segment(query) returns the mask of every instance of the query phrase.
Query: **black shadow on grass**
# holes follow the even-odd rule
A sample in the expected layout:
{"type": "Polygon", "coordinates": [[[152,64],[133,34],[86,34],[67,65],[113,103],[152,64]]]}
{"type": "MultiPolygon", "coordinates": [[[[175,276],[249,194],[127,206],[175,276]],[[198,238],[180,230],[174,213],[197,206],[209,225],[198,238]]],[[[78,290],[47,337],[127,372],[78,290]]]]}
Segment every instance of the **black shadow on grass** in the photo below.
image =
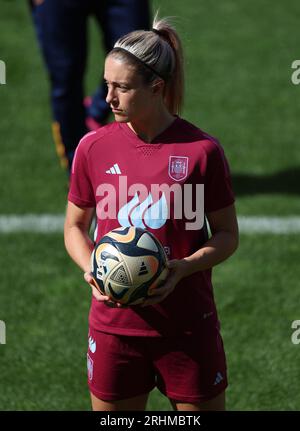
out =
{"type": "Polygon", "coordinates": [[[233,187],[236,195],[244,195],[267,194],[277,194],[300,195],[300,167],[295,167],[290,169],[277,172],[273,174],[259,175],[239,173],[232,174],[233,187]]]}

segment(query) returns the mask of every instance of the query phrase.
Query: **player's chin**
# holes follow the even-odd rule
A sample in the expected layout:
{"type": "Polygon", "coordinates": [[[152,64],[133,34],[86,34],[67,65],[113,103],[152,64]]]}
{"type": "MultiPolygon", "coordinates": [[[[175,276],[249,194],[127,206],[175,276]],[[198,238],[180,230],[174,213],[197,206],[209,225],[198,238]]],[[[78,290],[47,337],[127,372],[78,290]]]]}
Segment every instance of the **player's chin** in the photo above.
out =
{"type": "Polygon", "coordinates": [[[129,121],[128,115],[126,113],[122,112],[113,112],[115,119],[115,121],[123,123],[124,121],[124,123],[129,121]]]}

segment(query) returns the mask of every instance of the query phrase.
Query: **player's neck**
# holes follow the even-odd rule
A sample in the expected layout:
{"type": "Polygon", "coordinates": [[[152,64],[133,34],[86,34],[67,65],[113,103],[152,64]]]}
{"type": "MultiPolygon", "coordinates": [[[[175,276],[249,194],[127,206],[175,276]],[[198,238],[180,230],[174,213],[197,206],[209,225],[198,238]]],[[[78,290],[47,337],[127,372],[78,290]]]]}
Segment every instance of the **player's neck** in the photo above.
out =
{"type": "Polygon", "coordinates": [[[165,109],[162,110],[155,111],[151,114],[151,118],[149,121],[137,122],[129,122],[128,125],[131,129],[135,133],[145,142],[150,143],[154,140],[155,137],[159,135],[171,125],[176,118],[165,109]]]}

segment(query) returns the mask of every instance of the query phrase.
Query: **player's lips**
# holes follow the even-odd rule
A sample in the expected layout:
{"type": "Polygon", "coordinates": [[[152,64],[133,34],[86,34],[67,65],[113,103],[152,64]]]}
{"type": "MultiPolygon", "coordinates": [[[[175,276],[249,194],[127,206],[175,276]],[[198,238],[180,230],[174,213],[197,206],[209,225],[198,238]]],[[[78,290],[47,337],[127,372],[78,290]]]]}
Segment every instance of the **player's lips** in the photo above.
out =
{"type": "Polygon", "coordinates": [[[112,107],[112,112],[115,113],[122,113],[123,111],[119,109],[113,108],[112,107]]]}

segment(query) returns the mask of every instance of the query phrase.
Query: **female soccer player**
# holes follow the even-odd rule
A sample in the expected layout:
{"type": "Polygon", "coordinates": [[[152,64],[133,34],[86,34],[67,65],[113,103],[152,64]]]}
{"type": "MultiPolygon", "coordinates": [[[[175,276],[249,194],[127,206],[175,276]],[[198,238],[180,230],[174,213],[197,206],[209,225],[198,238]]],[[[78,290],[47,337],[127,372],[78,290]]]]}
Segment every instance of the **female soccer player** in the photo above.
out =
{"type": "Polygon", "coordinates": [[[84,272],[84,278],[91,286],[93,295],[89,319],[88,379],[93,410],[145,410],[149,392],[156,386],[169,399],[175,410],[225,410],[226,362],[211,281],[211,268],[227,258],[236,250],[238,243],[238,230],[228,165],[221,146],[214,138],[178,116],[183,97],[183,62],[180,40],[174,28],[165,19],[155,20],[151,31],[135,31],[119,39],[105,60],[105,78],[108,88],[107,100],[115,116],[115,122],[88,134],[79,142],[73,162],[65,226],[65,244],[70,255],[84,272]],[[89,237],[89,226],[95,210],[97,215],[97,241],[106,233],[114,228],[133,225],[146,228],[156,235],[168,252],[170,272],[167,281],[143,304],[125,308],[113,305],[107,296],[101,295],[93,285],[90,270],[90,257],[94,244],[89,237]],[[212,236],[208,236],[205,219],[209,224],[212,236]],[[151,208],[151,219],[144,213],[151,208]],[[154,197],[154,186],[160,190],[154,197]],[[134,211],[138,203],[140,211],[134,211]]]}

